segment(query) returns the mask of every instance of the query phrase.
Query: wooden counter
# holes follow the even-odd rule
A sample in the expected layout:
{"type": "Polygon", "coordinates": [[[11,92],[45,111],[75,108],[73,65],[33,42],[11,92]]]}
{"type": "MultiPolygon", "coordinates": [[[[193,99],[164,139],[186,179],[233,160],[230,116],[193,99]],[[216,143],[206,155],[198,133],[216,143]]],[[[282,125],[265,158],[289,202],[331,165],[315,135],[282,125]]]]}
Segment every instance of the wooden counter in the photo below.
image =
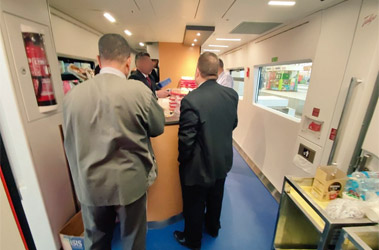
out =
{"type": "Polygon", "coordinates": [[[158,176],[154,184],[150,188],[148,192],[147,213],[147,218],[148,222],[161,222],[169,219],[182,213],[182,198],[179,174],[179,164],[177,160],[178,156],[178,131],[179,125],[175,122],[171,121],[166,123],[165,129],[164,133],[160,136],[152,139],[152,144],[156,158],[158,167],[158,176]]]}

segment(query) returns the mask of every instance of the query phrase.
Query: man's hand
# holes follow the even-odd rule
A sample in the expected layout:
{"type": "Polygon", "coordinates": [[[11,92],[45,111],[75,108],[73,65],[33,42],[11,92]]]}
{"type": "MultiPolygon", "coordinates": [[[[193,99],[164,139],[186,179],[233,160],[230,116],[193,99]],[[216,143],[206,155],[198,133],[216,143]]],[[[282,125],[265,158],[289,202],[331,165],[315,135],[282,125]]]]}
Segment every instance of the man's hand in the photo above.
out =
{"type": "Polygon", "coordinates": [[[165,98],[169,96],[169,91],[167,90],[161,89],[163,90],[160,90],[156,91],[157,97],[160,98],[165,98]]]}

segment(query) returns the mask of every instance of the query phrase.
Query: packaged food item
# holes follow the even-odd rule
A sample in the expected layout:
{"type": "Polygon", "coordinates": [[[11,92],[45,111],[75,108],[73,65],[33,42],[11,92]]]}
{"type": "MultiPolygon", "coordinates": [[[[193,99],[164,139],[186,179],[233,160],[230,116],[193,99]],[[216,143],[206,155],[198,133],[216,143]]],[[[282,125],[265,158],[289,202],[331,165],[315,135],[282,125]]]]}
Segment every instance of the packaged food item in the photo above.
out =
{"type": "Polygon", "coordinates": [[[347,178],[346,174],[335,166],[321,166],[317,168],[315,177],[313,183],[311,192],[314,197],[322,201],[335,199],[341,195],[345,185],[347,178]]]}

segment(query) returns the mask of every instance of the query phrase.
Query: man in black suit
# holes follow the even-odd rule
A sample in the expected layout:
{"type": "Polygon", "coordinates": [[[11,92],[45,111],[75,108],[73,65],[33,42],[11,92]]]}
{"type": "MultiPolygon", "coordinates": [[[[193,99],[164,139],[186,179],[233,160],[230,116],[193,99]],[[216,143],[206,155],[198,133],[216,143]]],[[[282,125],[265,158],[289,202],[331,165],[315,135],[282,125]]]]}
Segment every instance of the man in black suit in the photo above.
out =
{"type": "Polygon", "coordinates": [[[152,59],[153,65],[153,69],[151,73],[151,74],[157,84],[158,83],[160,82],[159,62],[159,59],[152,59]]]}
{"type": "Polygon", "coordinates": [[[169,92],[166,90],[161,89],[157,86],[155,81],[153,77],[152,78],[151,73],[153,69],[153,64],[148,53],[144,52],[140,52],[136,54],[135,58],[135,62],[137,69],[137,70],[132,73],[129,77],[129,79],[132,79],[140,81],[144,83],[156,96],[160,98],[164,98],[168,96],[169,92]]]}
{"type": "Polygon", "coordinates": [[[233,89],[222,86],[216,82],[218,75],[218,58],[214,53],[206,52],[199,57],[195,76],[195,80],[199,87],[190,93],[182,100],[179,131],[179,168],[181,180],[183,201],[183,213],[185,221],[185,232],[175,231],[174,236],[179,243],[192,249],[201,249],[202,228],[204,223],[207,231],[212,237],[217,237],[220,227],[220,218],[225,179],[232,166],[233,157],[232,140],[232,133],[238,122],[237,115],[238,95],[233,89]]]}

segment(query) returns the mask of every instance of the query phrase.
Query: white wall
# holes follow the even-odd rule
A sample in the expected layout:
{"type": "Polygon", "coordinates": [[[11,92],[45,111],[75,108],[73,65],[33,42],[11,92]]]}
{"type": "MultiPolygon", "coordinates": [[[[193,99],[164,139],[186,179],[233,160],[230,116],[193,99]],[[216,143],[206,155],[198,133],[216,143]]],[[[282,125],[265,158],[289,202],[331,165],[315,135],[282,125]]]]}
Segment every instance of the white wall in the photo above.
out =
{"type": "MultiPolygon", "coordinates": [[[[245,79],[244,99],[239,102],[239,124],[234,134],[234,139],[280,192],[284,175],[293,175],[304,176],[304,172],[293,164],[294,151],[296,146],[296,142],[300,127],[300,122],[286,117],[282,113],[269,110],[253,103],[253,98],[255,94],[255,77],[257,77],[257,70],[253,70],[257,65],[270,64],[272,57],[278,57],[279,63],[311,59],[315,65],[327,64],[328,60],[324,54],[321,60],[315,61],[316,55],[320,54],[320,44],[327,44],[337,39],[333,36],[321,36],[323,30],[327,30],[327,34],[331,33],[330,22],[335,17],[335,22],[342,22],[346,21],[347,25],[353,25],[348,21],[350,17],[343,12],[344,4],[333,7],[337,9],[322,11],[289,25],[276,32],[276,34],[289,28],[308,22],[301,26],[270,38],[274,34],[269,34],[243,46],[239,50],[219,56],[224,60],[225,68],[250,67],[250,77],[245,79]]],[[[343,74],[351,45],[351,41],[349,46],[343,46],[343,54],[338,71],[336,81],[342,82],[343,74]]],[[[337,37],[342,29],[333,25],[334,32],[337,37]]],[[[354,24],[350,29],[348,36],[352,41],[354,24]]],[[[318,72],[312,69],[312,75],[322,74],[322,70],[318,72]]],[[[318,83],[313,81],[314,88],[318,83]]],[[[359,5],[355,12],[359,11],[359,5]]],[[[337,46],[334,42],[333,46],[337,46]]]]}
{"type": "Polygon", "coordinates": [[[152,60],[153,59],[159,59],[159,47],[158,43],[155,43],[147,45],[147,53],[149,53],[152,60]]]}
{"type": "Polygon", "coordinates": [[[51,22],[53,34],[56,50],[58,54],[62,54],[74,57],[85,58],[91,59],[97,62],[98,48],[98,41],[101,35],[87,30],[72,23],[67,21],[56,15],[52,14],[51,17],[51,22]]]}
{"type": "MultiPolygon", "coordinates": [[[[52,9],[51,21],[54,40],[55,45],[57,53],[76,58],[90,59],[93,60],[97,63],[98,47],[98,41],[101,36],[101,34],[95,31],[92,31],[90,27],[85,28],[86,25],[77,21],[71,22],[67,21],[70,17],[54,9],[52,9]]],[[[131,52],[131,69],[135,68],[135,53],[131,52]]],[[[157,53],[153,47],[151,54],[156,55],[157,53]]]]}

